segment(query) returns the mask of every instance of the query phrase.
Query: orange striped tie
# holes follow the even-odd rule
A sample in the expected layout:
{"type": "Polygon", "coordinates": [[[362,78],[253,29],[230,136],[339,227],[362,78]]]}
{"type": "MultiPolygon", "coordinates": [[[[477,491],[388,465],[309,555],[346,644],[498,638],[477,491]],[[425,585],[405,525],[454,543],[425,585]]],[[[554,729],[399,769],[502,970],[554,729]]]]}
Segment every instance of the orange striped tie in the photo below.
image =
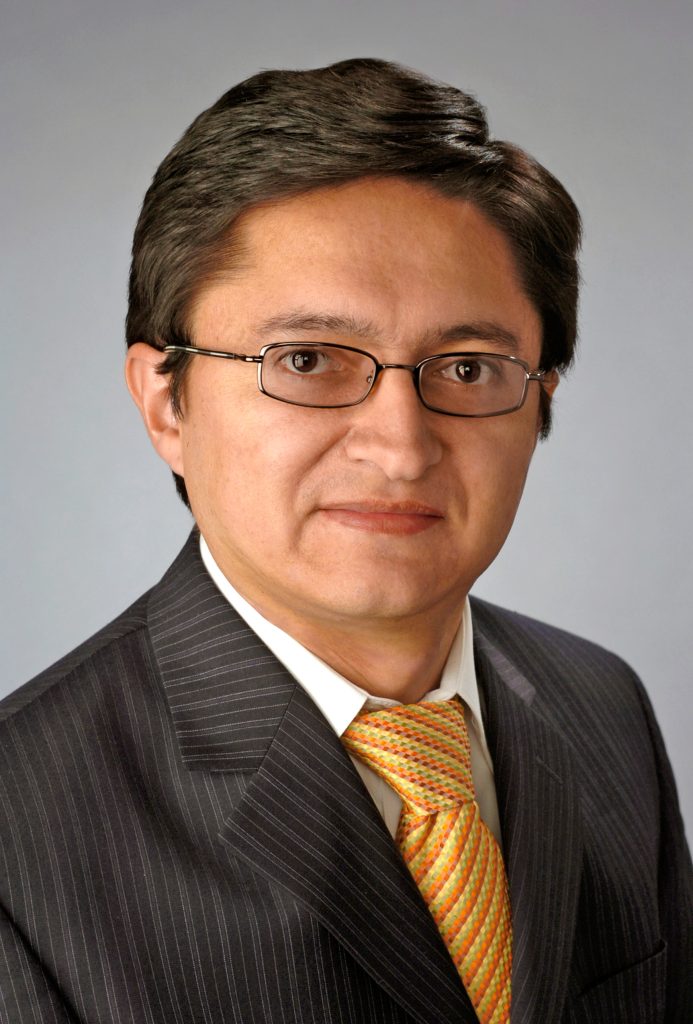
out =
{"type": "Polygon", "coordinates": [[[461,702],[454,700],[392,707],[360,714],[341,737],[347,749],[384,779],[401,796],[403,807],[396,838],[400,851],[429,908],[482,1024],[507,1024],[510,1018],[511,930],[510,905],[502,855],[496,839],[480,817],[473,787],[469,741],[461,702]]]}

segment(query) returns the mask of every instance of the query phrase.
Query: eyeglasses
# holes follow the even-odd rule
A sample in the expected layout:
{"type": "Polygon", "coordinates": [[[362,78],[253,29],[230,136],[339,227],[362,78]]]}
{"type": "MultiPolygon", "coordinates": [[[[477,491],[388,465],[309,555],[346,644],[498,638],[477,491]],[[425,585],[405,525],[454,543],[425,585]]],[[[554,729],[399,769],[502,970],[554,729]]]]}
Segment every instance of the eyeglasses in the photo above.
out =
{"type": "Polygon", "coordinates": [[[529,381],[544,382],[545,370],[530,371],[528,363],[514,356],[480,352],[457,352],[430,356],[415,364],[381,363],[368,352],[348,346],[318,342],[274,343],[262,347],[258,355],[248,355],[175,344],[165,345],[163,351],[203,355],[258,364],[258,389],[267,396],[286,403],[311,408],[340,408],[358,405],[368,397],[384,369],[399,369],[411,372],[418,397],[427,409],[447,415],[466,417],[486,417],[507,414],[520,408],[524,404],[529,381]]]}

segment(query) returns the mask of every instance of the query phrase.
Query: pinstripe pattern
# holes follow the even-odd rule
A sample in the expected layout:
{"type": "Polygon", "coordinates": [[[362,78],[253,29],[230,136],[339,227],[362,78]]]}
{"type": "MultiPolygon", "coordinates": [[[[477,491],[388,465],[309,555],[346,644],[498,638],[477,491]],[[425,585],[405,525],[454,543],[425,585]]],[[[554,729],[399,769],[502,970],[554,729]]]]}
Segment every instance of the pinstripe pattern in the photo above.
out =
{"type": "MultiPolygon", "coordinates": [[[[255,1022],[472,1024],[475,1017],[433,921],[342,746],[310,700],[226,603],[206,575],[193,537],[162,581],[108,628],[2,704],[0,798],[0,1020],[9,1024],[255,1022]]],[[[690,869],[666,758],[645,697],[629,670],[613,657],[577,639],[477,602],[474,606],[477,663],[495,769],[515,928],[512,1021],[519,1022],[687,1023],[693,1018],[686,970],[691,962],[690,869]],[[597,715],[596,694],[606,703],[597,715]]]]}

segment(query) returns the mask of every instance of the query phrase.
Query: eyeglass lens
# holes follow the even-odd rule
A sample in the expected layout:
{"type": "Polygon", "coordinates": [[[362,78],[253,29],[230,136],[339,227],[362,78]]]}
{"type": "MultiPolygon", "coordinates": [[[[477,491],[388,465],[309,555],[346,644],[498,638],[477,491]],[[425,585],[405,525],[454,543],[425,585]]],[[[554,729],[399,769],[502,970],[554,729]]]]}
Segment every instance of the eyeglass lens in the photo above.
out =
{"type": "MultiPolygon", "coordinates": [[[[373,384],[377,368],[375,360],[368,355],[352,349],[338,346],[296,343],[270,346],[265,352],[261,366],[261,387],[268,395],[290,403],[312,407],[337,407],[358,404],[367,396],[373,384]]],[[[434,356],[420,365],[418,390],[423,403],[431,409],[458,415],[475,416],[494,415],[517,408],[522,403],[526,386],[526,372],[522,364],[494,354],[461,354],[434,356]]]]}

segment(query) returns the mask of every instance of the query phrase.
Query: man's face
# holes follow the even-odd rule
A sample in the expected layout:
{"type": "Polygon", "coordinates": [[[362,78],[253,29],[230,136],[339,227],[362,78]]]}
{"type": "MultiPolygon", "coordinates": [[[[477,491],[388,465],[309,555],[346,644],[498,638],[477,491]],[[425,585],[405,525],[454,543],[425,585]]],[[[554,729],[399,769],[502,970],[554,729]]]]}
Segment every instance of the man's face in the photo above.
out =
{"type": "MultiPolygon", "coordinates": [[[[537,436],[540,386],[532,383],[523,409],[496,418],[464,419],[434,413],[420,405],[410,372],[385,369],[370,396],[358,407],[313,410],[284,404],[258,392],[255,365],[194,356],[185,387],[180,434],[180,459],[194,515],[221,569],[242,594],[279,625],[290,616],[348,626],[454,612],[503,544],[514,517],[537,436]]],[[[473,205],[397,179],[367,180],[252,209],[239,224],[245,249],[240,266],[202,292],[191,315],[193,345],[255,355],[268,342],[307,340],[337,342],[368,350],[381,362],[413,364],[429,355],[446,351],[508,351],[507,343],[450,338],[473,323],[517,340],[514,353],[537,369],[540,352],[540,321],[519,283],[505,237],[473,205]]]]}

